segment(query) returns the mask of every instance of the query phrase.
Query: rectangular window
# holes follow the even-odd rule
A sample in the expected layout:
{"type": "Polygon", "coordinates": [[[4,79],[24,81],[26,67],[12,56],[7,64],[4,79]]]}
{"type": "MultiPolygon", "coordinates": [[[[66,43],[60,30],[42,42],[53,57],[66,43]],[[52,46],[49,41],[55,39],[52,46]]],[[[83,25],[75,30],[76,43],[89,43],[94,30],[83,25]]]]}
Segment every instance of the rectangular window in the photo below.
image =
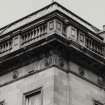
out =
{"type": "Polygon", "coordinates": [[[42,105],[41,92],[40,90],[36,90],[38,91],[31,92],[25,95],[26,103],[26,105],[42,105]]]}
{"type": "Polygon", "coordinates": [[[2,101],[1,100],[0,105],[4,105],[4,101],[2,101]]]}
{"type": "Polygon", "coordinates": [[[105,105],[103,104],[98,101],[94,101],[94,105],[105,105]]]}

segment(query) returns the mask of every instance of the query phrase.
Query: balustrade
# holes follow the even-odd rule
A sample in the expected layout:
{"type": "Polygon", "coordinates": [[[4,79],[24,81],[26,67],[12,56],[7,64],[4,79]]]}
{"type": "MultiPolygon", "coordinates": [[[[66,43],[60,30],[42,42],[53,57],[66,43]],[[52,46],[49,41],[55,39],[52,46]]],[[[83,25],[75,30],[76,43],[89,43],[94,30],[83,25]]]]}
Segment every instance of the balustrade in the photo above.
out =
{"type": "Polygon", "coordinates": [[[3,41],[0,45],[0,53],[3,53],[8,51],[12,49],[12,39],[8,40],[4,42],[3,41]]]}
{"type": "Polygon", "coordinates": [[[103,55],[103,50],[104,52],[103,47],[103,46],[101,42],[97,41],[91,37],[85,34],[84,38],[85,36],[85,39],[84,44],[86,48],[98,54],[103,55]]]}
{"type": "MultiPolygon", "coordinates": [[[[74,40],[72,40],[76,42],[77,43],[78,41],[78,44],[82,45],[86,48],[100,55],[103,55],[104,53],[104,45],[103,47],[102,42],[95,39],[90,36],[89,35],[82,32],[81,32],[75,28],[73,28],[73,29],[70,27],[68,28],[63,24],[62,25],[58,27],[60,29],[61,26],[63,28],[61,28],[60,32],[61,30],[62,35],[59,36],[61,36],[69,39],[71,37],[72,36],[74,40]],[[73,30],[73,33],[71,30],[70,32],[71,28],[73,30]],[[67,29],[69,30],[65,30],[67,29]],[[71,34],[71,36],[69,35],[71,34]]],[[[21,46],[23,47],[25,47],[21,45],[24,45],[25,43],[26,46],[31,43],[28,43],[32,41],[33,44],[34,40],[36,40],[42,38],[44,35],[44,38],[47,33],[48,33],[50,36],[49,32],[47,32],[49,27],[48,28],[49,24],[48,26],[47,23],[43,24],[42,24],[38,26],[34,26],[29,29],[25,30],[26,31],[21,31],[21,34],[18,35],[21,36],[17,39],[19,40],[18,43],[20,43],[20,47],[16,48],[19,49],[21,46]]],[[[13,38],[10,39],[1,43],[0,44],[0,53],[8,52],[9,51],[15,47],[12,42],[17,40],[13,40],[13,38]]],[[[51,31],[51,32],[55,32],[56,31],[51,31]]],[[[54,26],[56,26],[55,24],[54,26]]],[[[56,28],[54,29],[56,30],[56,28]]]]}
{"type": "MultiPolygon", "coordinates": [[[[21,42],[20,46],[22,46],[24,44],[30,42],[28,41],[34,40],[41,37],[42,36],[47,33],[47,24],[43,24],[38,26],[35,27],[35,25],[33,28],[26,30],[28,31],[22,32],[20,35],[22,36],[17,40],[21,40],[21,42]]],[[[15,49],[13,48],[17,46],[13,46],[13,42],[16,43],[13,41],[17,41],[12,39],[15,37],[11,37],[13,38],[7,40],[0,43],[0,54],[4,54],[3,55],[7,54],[8,51],[9,53],[13,51],[12,49],[15,49]]],[[[17,49],[19,49],[18,47],[17,49]]]]}
{"type": "Polygon", "coordinates": [[[46,24],[45,24],[38,26],[30,29],[22,34],[22,44],[26,43],[27,42],[35,39],[41,36],[42,35],[46,34],[47,30],[47,28],[46,24]]]}
{"type": "Polygon", "coordinates": [[[85,33],[84,31],[77,29],[77,28],[70,25],[66,27],[66,35],[67,39],[69,39],[82,46],[88,49],[88,50],[92,50],[91,51],[100,55],[103,55],[104,53],[104,47],[102,43],[103,43],[102,40],[99,40],[94,37],[94,39],[91,33],[89,34],[90,33],[85,33]]]}

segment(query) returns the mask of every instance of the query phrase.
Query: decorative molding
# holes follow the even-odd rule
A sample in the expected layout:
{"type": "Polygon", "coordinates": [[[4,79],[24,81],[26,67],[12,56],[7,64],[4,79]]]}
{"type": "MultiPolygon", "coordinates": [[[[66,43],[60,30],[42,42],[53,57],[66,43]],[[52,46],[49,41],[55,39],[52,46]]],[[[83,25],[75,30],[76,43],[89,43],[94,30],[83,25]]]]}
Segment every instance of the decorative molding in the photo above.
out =
{"type": "Polygon", "coordinates": [[[19,73],[16,69],[14,72],[13,70],[13,79],[17,79],[19,75],[19,73]]]}
{"type": "Polygon", "coordinates": [[[84,76],[85,74],[85,72],[82,67],[79,67],[79,74],[80,76],[84,76]]]}

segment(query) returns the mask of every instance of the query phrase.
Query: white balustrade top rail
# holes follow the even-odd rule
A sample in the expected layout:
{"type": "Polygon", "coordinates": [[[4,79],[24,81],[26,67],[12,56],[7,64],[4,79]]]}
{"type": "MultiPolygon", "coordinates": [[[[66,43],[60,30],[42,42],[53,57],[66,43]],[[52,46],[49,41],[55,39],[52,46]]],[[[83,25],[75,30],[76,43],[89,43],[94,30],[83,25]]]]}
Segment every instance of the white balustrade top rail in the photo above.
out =
{"type": "MultiPolygon", "coordinates": [[[[49,35],[48,28],[49,27],[47,23],[43,23],[43,24],[31,27],[31,28],[26,30],[26,31],[21,32],[19,35],[21,37],[16,37],[19,39],[15,40],[14,40],[14,38],[13,37],[7,40],[0,43],[0,56],[10,53],[14,51],[13,49],[17,46],[19,46],[17,50],[16,48],[17,51],[20,47],[21,48],[30,44],[30,42],[34,43],[42,38],[44,36],[45,38],[48,33],[49,35]],[[14,43],[13,45],[14,41],[17,41],[17,42],[15,45],[14,43]]],[[[82,46],[83,44],[83,46],[91,51],[96,53],[102,56],[104,56],[104,45],[103,47],[102,43],[99,42],[93,38],[88,35],[85,34],[84,36],[77,35],[77,40],[74,42],[79,42],[77,43],[81,45],[82,46]],[[81,43],[82,41],[82,44],[81,43]]],[[[62,31],[62,36],[60,33],[60,36],[64,37],[68,39],[68,38],[65,31],[62,28],[61,33],[62,31]],[[65,37],[64,35],[65,33],[65,37]]],[[[56,31],[52,31],[52,35],[54,32],[56,31]]],[[[58,34],[59,36],[59,33],[58,34]]]]}

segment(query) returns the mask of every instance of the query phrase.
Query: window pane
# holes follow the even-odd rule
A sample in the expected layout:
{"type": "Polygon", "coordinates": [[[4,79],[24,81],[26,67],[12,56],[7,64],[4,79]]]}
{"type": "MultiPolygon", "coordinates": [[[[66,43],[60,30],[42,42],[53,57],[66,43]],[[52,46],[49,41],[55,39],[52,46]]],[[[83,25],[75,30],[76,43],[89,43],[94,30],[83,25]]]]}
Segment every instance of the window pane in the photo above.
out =
{"type": "Polygon", "coordinates": [[[32,96],[29,98],[29,105],[41,105],[41,95],[39,94],[32,96]]]}
{"type": "Polygon", "coordinates": [[[100,102],[95,100],[94,103],[94,105],[103,105],[105,104],[101,103],[100,102]]]}
{"type": "Polygon", "coordinates": [[[4,101],[2,101],[1,103],[0,101],[0,105],[4,105],[4,101]]]}
{"type": "Polygon", "coordinates": [[[26,96],[26,105],[41,105],[41,92],[34,92],[36,93],[32,93],[26,96]]]}

